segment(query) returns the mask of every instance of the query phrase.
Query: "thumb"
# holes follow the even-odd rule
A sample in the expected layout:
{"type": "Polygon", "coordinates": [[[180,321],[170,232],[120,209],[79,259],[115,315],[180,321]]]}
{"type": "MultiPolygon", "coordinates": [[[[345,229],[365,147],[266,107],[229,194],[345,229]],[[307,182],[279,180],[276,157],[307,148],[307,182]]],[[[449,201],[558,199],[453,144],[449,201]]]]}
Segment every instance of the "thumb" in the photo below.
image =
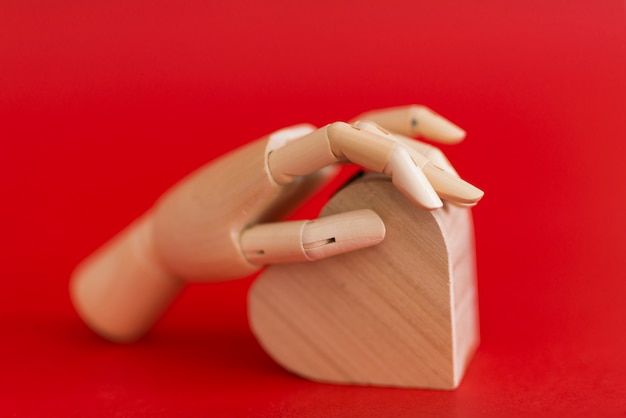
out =
{"type": "Polygon", "coordinates": [[[323,217],[310,221],[289,221],[256,225],[243,232],[241,238],[241,247],[246,257],[251,263],[260,265],[267,264],[312,261],[376,245],[384,239],[385,233],[385,226],[381,219],[373,210],[363,209],[323,217]]]}

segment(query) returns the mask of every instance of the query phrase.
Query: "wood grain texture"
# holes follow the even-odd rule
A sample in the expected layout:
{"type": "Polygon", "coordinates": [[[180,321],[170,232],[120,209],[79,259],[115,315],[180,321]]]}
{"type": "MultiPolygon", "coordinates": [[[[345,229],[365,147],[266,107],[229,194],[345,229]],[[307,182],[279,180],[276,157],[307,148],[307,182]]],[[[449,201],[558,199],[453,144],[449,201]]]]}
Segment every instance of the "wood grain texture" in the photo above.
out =
{"type": "Polygon", "coordinates": [[[311,263],[271,266],[257,278],[249,293],[249,317],[252,330],[265,350],[280,364],[295,373],[310,379],[327,382],[421,388],[452,389],[457,387],[479,341],[472,223],[470,210],[446,205],[437,211],[429,212],[416,208],[401,195],[385,176],[367,176],[350,184],[333,197],[322,212],[322,216],[355,209],[372,209],[383,219],[387,231],[385,240],[377,246],[311,263]]]}

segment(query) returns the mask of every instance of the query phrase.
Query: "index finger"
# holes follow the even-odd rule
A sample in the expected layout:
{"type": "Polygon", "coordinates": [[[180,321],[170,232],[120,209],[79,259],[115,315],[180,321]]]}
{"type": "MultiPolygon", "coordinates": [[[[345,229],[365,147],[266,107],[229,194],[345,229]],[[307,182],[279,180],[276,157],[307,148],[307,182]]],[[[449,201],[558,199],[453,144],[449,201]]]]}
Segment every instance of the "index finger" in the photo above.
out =
{"type": "Polygon", "coordinates": [[[352,121],[366,120],[371,121],[390,131],[407,136],[421,136],[443,144],[455,144],[460,142],[466,137],[466,132],[455,124],[425,106],[419,105],[408,105],[371,111],[361,114],[352,121]]]}

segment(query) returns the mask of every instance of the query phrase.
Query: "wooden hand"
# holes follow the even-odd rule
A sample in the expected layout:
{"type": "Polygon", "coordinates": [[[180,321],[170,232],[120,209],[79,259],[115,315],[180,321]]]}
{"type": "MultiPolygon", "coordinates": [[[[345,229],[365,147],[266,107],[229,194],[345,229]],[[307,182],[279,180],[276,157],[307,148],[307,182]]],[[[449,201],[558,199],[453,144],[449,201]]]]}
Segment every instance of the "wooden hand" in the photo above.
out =
{"type": "Polygon", "coordinates": [[[367,112],[351,123],[337,122],[318,129],[307,125],[291,127],[255,141],[204,166],[165,193],[153,208],[84,261],[74,272],[71,283],[72,298],[79,313],[91,328],[107,338],[118,341],[129,341],[139,337],[152,326],[186,281],[215,281],[249,276],[267,263],[309,261],[377,244],[384,238],[385,230],[381,219],[371,210],[358,210],[310,221],[292,222],[276,222],[304,199],[317,191],[334,173],[331,167],[336,163],[352,162],[374,171],[390,175],[395,186],[416,205],[429,209],[440,207],[442,198],[464,205],[472,205],[482,197],[482,192],[459,178],[441,153],[431,146],[413,140],[403,135],[422,135],[451,144],[464,139],[464,131],[421,105],[367,112]]]}

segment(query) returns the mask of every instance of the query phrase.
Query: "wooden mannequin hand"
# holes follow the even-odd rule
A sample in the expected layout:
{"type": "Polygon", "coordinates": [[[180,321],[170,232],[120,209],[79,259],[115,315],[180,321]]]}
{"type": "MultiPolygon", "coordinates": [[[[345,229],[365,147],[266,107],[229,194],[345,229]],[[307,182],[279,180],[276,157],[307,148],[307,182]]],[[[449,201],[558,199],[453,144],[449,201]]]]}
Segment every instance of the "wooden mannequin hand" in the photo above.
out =
{"type": "Polygon", "coordinates": [[[71,283],[71,294],[78,312],[95,331],[112,340],[127,341],[140,337],[161,314],[186,281],[215,281],[249,276],[267,263],[309,261],[377,244],[384,238],[384,224],[374,212],[367,210],[354,211],[312,221],[276,222],[328,180],[334,172],[328,167],[340,162],[352,162],[374,171],[390,175],[395,186],[416,205],[429,209],[441,207],[441,198],[463,205],[473,205],[483,196],[481,191],[460,179],[442,154],[435,148],[407,137],[419,134],[444,143],[457,143],[465,137],[464,131],[423,106],[409,106],[365,113],[351,123],[337,122],[318,129],[308,125],[291,127],[255,141],[204,166],[165,193],[153,208],[84,261],[75,271],[71,283]]]}

